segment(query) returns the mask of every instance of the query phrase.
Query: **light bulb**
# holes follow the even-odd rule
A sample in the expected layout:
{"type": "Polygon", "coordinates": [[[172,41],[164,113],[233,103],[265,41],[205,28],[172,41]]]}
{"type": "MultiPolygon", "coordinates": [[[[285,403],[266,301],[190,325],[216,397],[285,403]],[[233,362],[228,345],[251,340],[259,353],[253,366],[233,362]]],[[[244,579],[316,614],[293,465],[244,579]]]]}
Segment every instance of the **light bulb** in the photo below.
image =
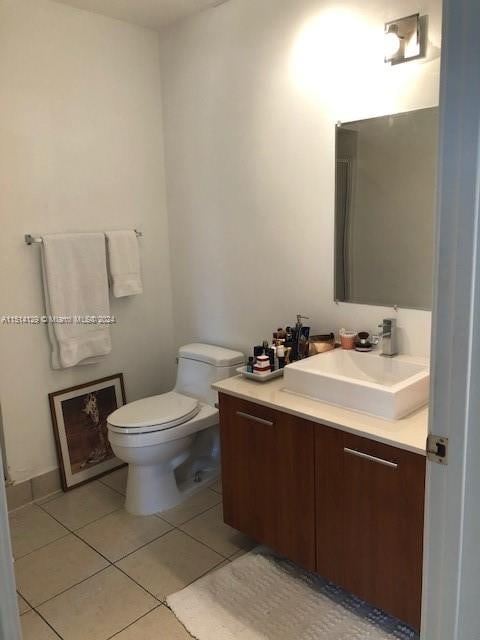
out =
{"type": "Polygon", "coordinates": [[[398,53],[400,49],[401,40],[395,30],[390,27],[389,31],[385,33],[384,38],[384,51],[385,59],[390,60],[395,57],[398,53]]]}

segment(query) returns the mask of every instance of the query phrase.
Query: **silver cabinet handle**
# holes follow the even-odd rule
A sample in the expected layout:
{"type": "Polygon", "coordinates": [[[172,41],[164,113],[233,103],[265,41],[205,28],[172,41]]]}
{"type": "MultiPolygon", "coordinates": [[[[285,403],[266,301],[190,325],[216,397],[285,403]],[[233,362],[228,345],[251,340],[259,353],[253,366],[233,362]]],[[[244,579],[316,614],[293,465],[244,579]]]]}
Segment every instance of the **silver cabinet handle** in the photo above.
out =
{"type": "Polygon", "coordinates": [[[348,448],[344,448],[344,452],[348,454],[356,456],[388,467],[394,469],[398,469],[398,464],[364,453],[348,448]]]}
{"type": "Polygon", "coordinates": [[[273,426],[273,421],[266,420],[250,414],[241,411],[237,411],[236,414],[237,416],[268,426],[273,426]]]}

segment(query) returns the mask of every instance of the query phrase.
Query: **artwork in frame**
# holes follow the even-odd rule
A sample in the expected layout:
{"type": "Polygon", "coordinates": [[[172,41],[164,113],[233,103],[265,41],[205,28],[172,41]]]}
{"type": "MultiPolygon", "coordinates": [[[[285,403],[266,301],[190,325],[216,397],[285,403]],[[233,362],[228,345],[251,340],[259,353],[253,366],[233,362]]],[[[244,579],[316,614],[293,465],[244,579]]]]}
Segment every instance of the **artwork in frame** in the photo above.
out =
{"type": "Polygon", "coordinates": [[[90,481],[124,465],[113,453],[108,438],[107,419],[108,415],[126,403],[123,374],[119,374],[48,394],[64,492],[90,481]]]}

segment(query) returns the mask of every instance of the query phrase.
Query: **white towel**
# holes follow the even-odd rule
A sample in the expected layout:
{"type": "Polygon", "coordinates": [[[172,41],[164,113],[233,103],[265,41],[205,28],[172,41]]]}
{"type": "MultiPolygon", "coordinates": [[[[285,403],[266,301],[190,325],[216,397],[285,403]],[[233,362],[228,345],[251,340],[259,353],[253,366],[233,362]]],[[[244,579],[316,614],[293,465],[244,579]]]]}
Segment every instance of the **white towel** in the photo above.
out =
{"type": "Polygon", "coordinates": [[[46,310],[47,316],[59,318],[68,318],[68,323],[48,321],[48,329],[52,350],[52,368],[59,369],[97,362],[99,357],[107,355],[111,350],[111,342],[109,325],[90,321],[110,315],[106,261],[105,238],[103,233],[50,234],[43,237],[42,254],[42,268],[46,310]]]}
{"type": "Polygon", "coordinates": [[[112,231],[106,232],[108,243],[108,247],[110,274],[113,285],[113,293],[114,297],[123,297],[142,293],[143,289],[140,270],[140,262],[137,237],[135,231],[131,230],[125,230],[123,231],[112,231]]]}

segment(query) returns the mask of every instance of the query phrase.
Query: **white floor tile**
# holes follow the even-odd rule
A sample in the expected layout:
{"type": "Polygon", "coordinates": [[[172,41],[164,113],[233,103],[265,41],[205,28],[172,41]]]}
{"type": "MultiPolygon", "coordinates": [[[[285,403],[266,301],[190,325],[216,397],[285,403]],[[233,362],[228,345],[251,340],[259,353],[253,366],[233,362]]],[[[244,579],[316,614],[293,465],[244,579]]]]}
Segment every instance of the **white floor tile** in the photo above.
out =
{"type": "Polygon", "coordinates": [[[123,495],[127,494],[126,493],[126,489],[128,472],[128,466],[126,466],[116,470],[109,474],[100,478],[100,482],[106,485],[115,490],[123,495]]]}
{"type": "Polygon", "coordinates": [[[174,530],[117,563],[118,566],[160,600],[164,600],[166,596],[182,588],[213,568],[223,560],[221,556],[199,543],[180,531],[174,530]]]}
{"type": "Polygon", "coordinates": [[[68,534],[70,532],[39,507],[34,505],[30,505],[16,511],[10,515],[10,530],[14,557],[18,558],[27,554],[68,534]]]}
{"type": "Polygon", "coordinates": [[[223,522],[222,504],[216,506],[179,527],[184,531],[196,539],[210,547],[225,557],[229,557],[241,549],[251,549],[254,543],[243,534],[234,529],[223,522]]]}
{"type": "Polygon", "coordinates": [[[20,621],[21,621],[22,639],[25,640],[58,640],[58,636],[44,621],[35,611],[31,611],[21,616],[20,621]]]}
{"type": "Polygon", "coordinates": [[[42,505],[42,508],[68,528],[72,530],[78,529],[118,509],[123,508],[123,497],[112,489],[97,481],[96,481],[70,491],[57,498],[42,505]]]}
{"type": "Polygon", "coordinates": [[[177,506],[171,509],[158,514],[161,518],[176,526],[178,526],[184,523],[215,505],[221,501],[221,496],[209,489],[205,489],[195,494],[177,506]]]}
{"type": "Polygon", "coordinates": [[[140,620],[116,636],[113,640],[191,640],[191,636],[187,632],[171,611],[164,606],[161,606],[148,614],[140,620]]]}
{"type": "Polygon", "coordinates": [[[42,615],[64,640],[105,640],[132,623],[157,606],[158,602],[115,567],[110,567],[69,590],[38,608],[42,615]]]}
{"type": "Polygon", "coordinates": [[[18,592],[34,607],[108,566],[108,562],[75,536],[70,534],[14,562],[18,592]]]}
{"type": "Polygon", "coordinates": [[[173,527],[156,516],[139,517],[131,515],[123,510],[118,510],[80,529],[75,533],[112,562],[116,561],[163,535],[173,527]]]}

